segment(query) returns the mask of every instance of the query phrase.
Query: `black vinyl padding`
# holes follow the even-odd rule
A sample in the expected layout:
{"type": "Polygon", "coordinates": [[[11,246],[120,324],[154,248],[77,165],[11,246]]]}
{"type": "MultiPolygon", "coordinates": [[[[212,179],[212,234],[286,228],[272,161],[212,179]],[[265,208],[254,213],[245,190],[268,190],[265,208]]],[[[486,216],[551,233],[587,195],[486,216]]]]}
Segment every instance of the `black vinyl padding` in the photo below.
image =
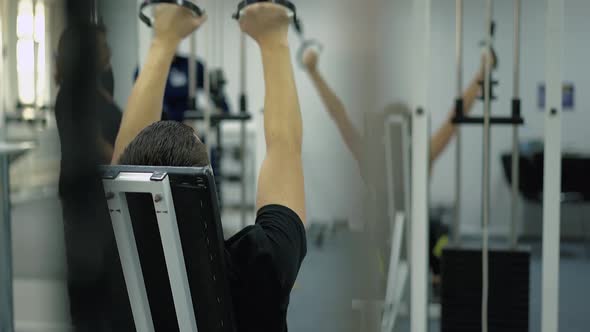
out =
{"type": "MultiPolygon", "coordinates": [[[[524,332],[529,330],[530,280],[530,252],[525,249],[491,249],[489,253],[489,282],[488,323],[489,331],[499,332],[514,331],[524,332]]],[[[443,251],[442,263],[441,320],[441,331],[445,332],[470,331],[481,331],[482,273],[482,249],[449,247],[443,251]]]]}
{"type": "MultiPolygon", "coordinates": [[[[225,260],[225,249],[215,184],[211,171],[203,168],[159,168],[125,167],[116,167],[125,172],[151,171],[156,170],[167,173],[170,182],[189,284],[199,332],[235,332],[232,302],[230,292],[229,277],[225,260]]],[[[174,304],[163,252],[153,201],[150,194],[128,194],[127,198],[146,288],[154,325],[156,331],[179,331],[174,304]]]]}
{"type": "MultiPolygon", "coordinates": [[[[519,160],[519,190],[525,199],[534,202],[541,202],[543,195],[544,153],[542,150],[522,151],[519,160]]],[[[562,157],[561,193],[576,193],[580,195],[582,201],[590,201],[590,175],[588,175],[588,169],[590,169],[590,156],[564,154],[562,157]]],[[[512,161],[511,154],[507,153],[501,156],[501,160],[504,174],[508,184],[512,185],[512,161]]]]}

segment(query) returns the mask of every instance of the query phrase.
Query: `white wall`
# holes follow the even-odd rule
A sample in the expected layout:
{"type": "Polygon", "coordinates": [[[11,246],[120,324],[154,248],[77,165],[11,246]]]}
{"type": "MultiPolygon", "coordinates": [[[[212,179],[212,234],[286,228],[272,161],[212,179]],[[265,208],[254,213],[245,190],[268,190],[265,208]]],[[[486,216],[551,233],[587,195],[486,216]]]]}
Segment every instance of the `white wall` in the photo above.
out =
{"type": "MultiPolygon", "coordinates": [[[[589,151],[587,141],[589,137],[584,126],[590,121],[590,97],[584,93],[590,84],[590,79],[584,66],[590,56],[590,48],[582,41],[590,26],[587,16],[590,12],[590,2],[583,0],[566,1],[564,80],[574,82],[576,90],[576,104],[574,112],[565,114],[563,121],[563,144],[565,149],[589,151]]],[[[526,123],[521,132],[521,139],[542,138],[544,134],[544,118],[537,106],[537,85],[544,80],[545,38],[545,1],[523,0],[521,64],[521,93],[523,113],[526,123]]],[[[430,100],[429,106],[433,131],[442,123],[453,105],[455,80],[455,0],[438,0],[432,2],[430,100]]],[[[379,32],[384,42],[383,57],[379,67],[382,73],[389,73],[379,79],[383,86],[379,91],[378,100],[379,106],[394,101],[408,101],[410,91],[407,82],[412,73],[408,72],[412,49],[407,49],[408,41],[410,0],[383,1],[385,7],[379,32]]],[[[465,127],[463,145],[463,209],[461,213],[464,230],[469,233],[479,233],[481,204],[482,130],[478,127],[465,127]]],[[[512,64],[513,12],[512,1],[495,1],[495,19],[497,24],[496,49],[500,58],[500,66],[496,75],[500,82],[497,93],[499,100],[493,104],[493,114],[509,114],[512,95],[512,64]]],[[[503,175],[499,159],[501,153],[511,149],[511,132],[510,128],[494,127],[492,134],[492,196],[491,219],[493,232],[507,234],[510,215],[510,192],[503,175]]],[[[484,0],[464,1],[464,83],[468,83],[477,67],[481,52],[477,45],[484,35],[484,0]]],[[[435,165],[431,185],[431,203],[451,205],[454,198],[455,165],[453,144],[435,165]]],[[[473,114],[482,114],[482,103],[477,103],[473,114]]]]}
{"type": "MultiPolygon", "coordinates": [[[[302,0],[297,2],[298,11],[304,22],[307,35],[325,42],[325,51],[322,57],[321,69],[349,110],[356,125],[362,129],[363,112],[375,109],[376,68],[376,57],[377,53],[374,18],[377,12],[377,1],[333,0],[316,1],[302,0]]],[[[362,221],[360,197],[362,185],[356,165],[343,143],[336,128],[325,112],[320,100],[306,75],[296,64],[295,71],[304,124],[304,161],[308,214],[310,220],[326,221],[347,218],[352,222],[362,221]]],[[[216,65],[222,64],[228,78],[227,93],[233,109],[237,109],[239,82],[239,29],[237,23],[229,17],[235,10],[236,2],[204,0],[199,3],[208,13],[209,21],[196,35],[198,55],[216,65]],[[213,57],[211,33],[220,34],[217,22],[223,22],[223,54],[213,57]],[[215,4],[221,8],[219,15],[215,11],[215,4]]],[[[138,22],[135,1],[102,0],[102,8],[109,31],[109,40],[113,49],[113,63],[116,73],[116,99],[122,105],[129,91],[128,78],[134,63],[130,60],[137,49],[143,50],[149,43],[149,33],[139,33],[131,27],[138,22]]],[[[255,114],[255,118],[249,126],[250,130],[258,133],[258,165],[263,157],[264,147],[260,111],[263,107],[264,93],[260,55],[257,47],[252,41],[248,41],[247,69],[248,73],[247,81],[250,110],[255,114]]],[[[178,53],[187,54],[189,49],[188,42],[183,42],[178,53]]],[[[293,34],[292,39],[293,55],[298,47],[298,39],[293,34]]],[[[215,38],[215,45],[220,46],[220,38],[215,38]]]]}
{"type": "MultiPolygon", "coordinates": [[[[407,0],[327,0],[321,1],[302,0],[296,3],[309,36],[324,41],[326,48],[321,61],[321,69],[343,101],[357,126],[362,129],[363,112],[382,110],[385,105],[398,101],[407,102],[410,97],[411,62],[412,54],[409,37],[411,1],[407,0]]],[[[360,200],[351,192],[362,193],[356,166],[305,74],[296,67],[296,77],[304,119],[304,159],[308,205],[310,219],[327,220],[352,216],[361,221],[360,200]]],[[[571,0],[566,3],[565,78],[576,85],[576,110],[564,116],[564,148],[586,149],[586,131],[584,127],[590,119],[590,115],[585,109],[590,106],[590,98],[583,93],[590,84],[590,78],[581,68],[590,56],[590,49],[581,41],[590,24],[586,18],[590,10],[590,3],[583,0],[571,0]]],[[[433,130],[440,125],[453,105],[455,76],[454,47],[455,1],[451,0],[432,1],[432,46],[429,106],[433,130]]],[[[545,3],[534,0],[523,0],[521,90],[526,123],[521,132],[522,139],[543,136],[543,117],[536,105],[536,86],[544,80],[544,65],[545,3]]],[[[222,8],[220,16],[215,14],[212,0],[206,0],[201,5],[208,10],[210,20],[206,27],[197,33],[197,49],[200,56],[224,67],[229,81],[227,90],[233,109],[237,107],[239,76],[239,32],[236,22],[228,18],[235,8],[232,2],[217,2],[222,8]],[[210,33],[216,22],[223,22],[223,56],[212,57],[210,33]]],[[[137,42],[136,4],[112,0],[105,0],[103,6],[116,14],[114,19],[106,19],[119,28],[111,28],[109,37],[113,46],[114,64],[117,74],[117,101],[123,105],[130,88],[130,78],[136,62],[132,58],[141,44],[147,44],[148,34],[137,42]]],[[[478,232],[481,207],[481,128],[467,126],[464,130],[464,169],[462,218],[465,232],[478,232]]],[[[495,1],[495,18],[497,25],[496,47],[500,57],[498,99],[493,106],[494,114],[509,114],[512,94],[512,1],[495,1]]],[[[500,167],[499,154],[511,148],[510,128],[494,127],[492,134],[492,230],[506,233],[510,212],[509,190],[500,167]]],[[[476,69],[480,58],[478,43],[484,36],[483,11],[485,0],[465,1],[464,82],[468,82],[476,69]]],[[[264,151],[260,112],[263,106],[264,87],[259,52],[255,44],[248,41],[248,91],[251,109],[256,116],[249,129],[258,132],[258,164],[264,151]]],[[[451,204],[454,196],[454,148],[452,144],[435,166],[431,183],[432,204],[451,204]]],[[[188,42],[180,47],[180,53],[188,52],[188,42]]],[[[478,102],[473,113],[481,114],[482,108],[478,102]]],[[[297,47],[297,39],[293,36],[293,48],[297,47]]],[[[221,38],[215,38],[218,46],[221,38]]]]}
{"type": "MultiPolygon", "coordinates": [[[[8,28],[6,17],[7,9],[7,4],[6,0],[0,0],[0,47],[5,50],[6,46],[6,36],[8,28]]],[[[4,138],[5,131],[4,128],[4,123],[5,103],[6,85],[3,84],[0,88],[0,139],[4,138]]],[[[8,78],[5,67],[6,67],[7,61],[3,51],[0,55],[0,79],[5,82],[8,78]]]]}

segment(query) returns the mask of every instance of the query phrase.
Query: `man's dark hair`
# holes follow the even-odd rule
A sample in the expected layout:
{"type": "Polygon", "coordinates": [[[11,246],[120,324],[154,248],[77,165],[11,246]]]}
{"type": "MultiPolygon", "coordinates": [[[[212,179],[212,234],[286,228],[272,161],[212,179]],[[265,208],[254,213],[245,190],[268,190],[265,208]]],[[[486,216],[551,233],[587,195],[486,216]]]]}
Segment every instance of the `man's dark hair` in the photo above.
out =
{"type": "Polygon", "coordinates": [[[149,126],[139,133],[139,135],[130,143],[122,154],[119,160],[119,165],[158,166],[185,167],[204,167],[209,165],[209,159],[206,146],[200,141],[191,127],[174,121],[160,121],[149,126]]]}

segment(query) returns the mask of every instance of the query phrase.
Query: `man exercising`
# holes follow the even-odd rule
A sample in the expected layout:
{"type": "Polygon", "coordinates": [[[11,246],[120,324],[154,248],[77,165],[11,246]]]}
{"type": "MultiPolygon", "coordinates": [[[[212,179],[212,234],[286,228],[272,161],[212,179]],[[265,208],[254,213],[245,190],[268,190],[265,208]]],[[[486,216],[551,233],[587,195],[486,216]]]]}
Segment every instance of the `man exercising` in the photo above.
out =
{"type": "MultiPolygon", "coordinates": [[[[243,12],[239,23],[242,30],[256,41],[260,48],[264,70],[265,87],[264,124],[266,143],[266,156],[259,174],[256,222],[225,242],[226,253],[237,331],[287,331],[286,316],[290,293],[307,250],[304,225],[306,217],[301,149],[302,145],[302,122],[294,79],[287,36],[290,20],[284,7],[269,2],[249,5],[243,12]]],[[[153,40],[145,63],[131,93],[114,149],[113,164],[189,167],[201,167],[209,165],[207,149],[191,127],[175,122],[160,121],[163,96],[169,69],[179,42],[205,23],[207,17],[196,17],[187,9],[175,5],[163,4],[156,8],[153,40]]]]}
{"type": "MultiPolygon", "coordinates": [[[[303,63],[323,102],[329,114],[337,126],[344,141],[360,168],[362,167],[363,154],[362,150],[363,138],[359,132],[352,123],[343,104],[326,81],[318,69],[319,55],[315,50],[310,48],[304,54],[303,63]]],[[[434,163],[441,155],[448,146],[456,131],[456,127],[451,120],[456,110],[452,109],[447,119],[431,138],[429,159],[431,168],[434,163]]],[[[443,247],[448,229],[441,223],[431,223],[430,240],[430,264],[433,274],[433,283],[438,283],[440,271],[440,262],[439,255],[435,254],[435,248],[443,247]]],[[[480,82],[485,78],[485,64],[488,56],[492,56],[493,66],[497,63],[494,53],[482,56],[480,66],[463,95],[464,109],[466,115],[470,113],[480,90],[480,82]]]]}

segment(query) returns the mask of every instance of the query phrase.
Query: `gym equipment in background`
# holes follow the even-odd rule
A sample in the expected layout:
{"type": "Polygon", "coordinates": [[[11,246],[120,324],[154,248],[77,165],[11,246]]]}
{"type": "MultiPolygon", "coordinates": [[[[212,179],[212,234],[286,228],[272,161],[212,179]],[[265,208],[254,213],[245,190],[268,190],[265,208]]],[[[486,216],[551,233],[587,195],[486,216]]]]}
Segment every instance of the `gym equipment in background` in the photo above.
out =
{"type": "Polygon", "coordinates": [[[559,308],[560,231],[561,209],[561,162],[562,140],[561,136],[562,124],[561,118],[562,112],[563,59],[564,45],[564,14],[565,0],[547,0],[546,43],[546,53],[545,57],[546,65],[546,92],[545,127],[543,180],[543,220],[542,285],[541,324],[542,332],[558,332],[559,308]]]}
{"type": "MultiPolygon", "coordinates": [[[[511,117],[492,116],[491,108],[494,98],[494,86],[499,83],[492,78],[492,60],[488,56],[485,71],[485,79],[481,84],[483,89],[484,117],[468,117],[463,113],[462,87],[462,66],[463,0],[456,0],[457,97],[455,115],[453,122],[458,125],[475,124],[483,126],[482,237],[482,248],[466,248],[460,244],[460,224],[461,158],[460,135],[458,135],[456,189],[455,219],[453,233],[453,245],[444,250],[442,260],[441,331],[458,331],[463,330],[487,332],[502,327],[502,331],[529,331],[529,282],[530,250],[523,248],[519,248],[516,239],[516,207],[518,196],[518,188],[514,184],[512,188],[512,223],[509,247],[489,249],[488,232],[490,212],[491,125],[513,125],[513,146],[512,159],[514,164],[513,175],[518,176],[518,161],[519,157],[518,138],[518,126],[524,123],[520,110],[519,88],[520,32],[520,0],[514,1],[514,70],[513,74],[514,86],[511,117]]],[[[487,0],[487,14],[486,25],[488,33],[485,47],[488,53],[492,49],[495,26],[493,22],[493,0],[487,0]]]]}
{"type": "Polygon", "coordinates": [[[296,32],[299,38],[301,43],[298,49],[297,54],[297,58],[300,66],[304,68],[304,56],[306,51],[310,48],[314,48],[318,54],[322,52],[323,46],[318,40],[312,39],[306,39],[303,26],[301,19],[295,20],[293,25],[296,32]]]}
{"type": "Polygon", "coordinates": [[[34,144],[30,142],[10,143],[0,140],[0,292],[3,296],[0,296],[0,331],[15,332],[14,318],[13,279],[13,262],[11,220],[10,179],[10,163],[12,159],[34,148],[34,144]]]}
{"type": "Polygon", "coordinates": [[[138,332],[178,330],[183,332],[212,331],[235,332],[232,301],[225,259],[224,243],[215,183],[211,168],[120,166],[108,166],[103,169],[103,183],[136,328],[138,332]],[[156,246],[154,241],[162,243],[156,246]]]}
{"type": "MultiPolygon", "coordinates": [[[[194,109],[203,112],[196,104],[192,94],[196,95],[197,91],[205,91],[205,71],[209,71],[209,84],[210,100],[218,111],[223,114],[228,114],[232,112],[226,96],[225,87],[227,83],[224,71],[220,68],[209,70],[203,62],[195,58],[195,62],[192,66],[190,57],[176,55],[173,60],[170,69],[167,80],[163,103],[163,119],[168,120],[181,121],[185,120],[186,112],[194,109]],[[193,93],[190,84],[191,80],[196,86],[193,93]],[[192,67],[194,70],[192,79],[189,71],[192,67]]],[[[139,72],[139,68],[135,74],[135,80],[139,72]]]]}
{"type": "Polygon", "coordinates": [[[202,9],[192,2],[187,0],[145,0],[140,6],[139,18],[143,22],[149,27],[152,27],[152,23],[153,19],[146,13],[148,7],[159,4],[173,4],[181,6],[186,8],[190,10],[197,16],[201,16],[205,13],[202,9]]]}
{"type": "MultiPolygon", "coordinates": [[[[216,175],[217,188],[221,188],[222,182],[233,183],[239,183],[241,187],[240,209],[242,218],[242,225],[246,226],[246,213],[248,209],[246,199],[246,166],[245,162],[246,138],[246,123],[253,117],[248,111],[246,91],[246,46],[245,36],[241,37],[240,54],[240,76],[239,115],[232,112],[225,94],[225,86],[227,81],[220,62],[218,69],[211,69],[211,64],[206,65],[197,60],[195,35],[189,38],[189,55],[185,57],[177,55],[172,64],[167,84],[164,102],[167,120],[199,122],[204,124],[204,128],[200,131],[203,141],[209,146],[212,164],[216,175]],[[225,149],[223,145],[223,129],[221,125],[226,122],[240,122],[240,153],[242,157],[239,174],[223,174],[222,162],[225,149]],[[202,106],[197,105],[197,92],[200,88],[204,92],[206,103],[202,106]]],[[[161,4],[174,4],[185,7],[193,11],[196,16],[204,15],[205,11],[196,5],[193,1],[183,0],[146,0],[140,6],[139,19],[148,26],[152,26],[152,20],[147,14],[150,6],[161,4]]],[[[219,3],[215,1],[211,19],[221,21],[218,9],[219,3]]],[[[219,46],[224,43],[222,34],[217,38],[203,38],[213,42],[217,42],[219,46]]],[[[214,46],[210,45],[206,48],[207,52],[206,60],[215,58],[215,54],[210,54],[214,46]]],[[[218,195],[221,207],[224,207],[224,201],[220,191],[218,195]]],[[[209,32],[213,34],[217,32],[217,26],[213,25],[209,32]]]]}

